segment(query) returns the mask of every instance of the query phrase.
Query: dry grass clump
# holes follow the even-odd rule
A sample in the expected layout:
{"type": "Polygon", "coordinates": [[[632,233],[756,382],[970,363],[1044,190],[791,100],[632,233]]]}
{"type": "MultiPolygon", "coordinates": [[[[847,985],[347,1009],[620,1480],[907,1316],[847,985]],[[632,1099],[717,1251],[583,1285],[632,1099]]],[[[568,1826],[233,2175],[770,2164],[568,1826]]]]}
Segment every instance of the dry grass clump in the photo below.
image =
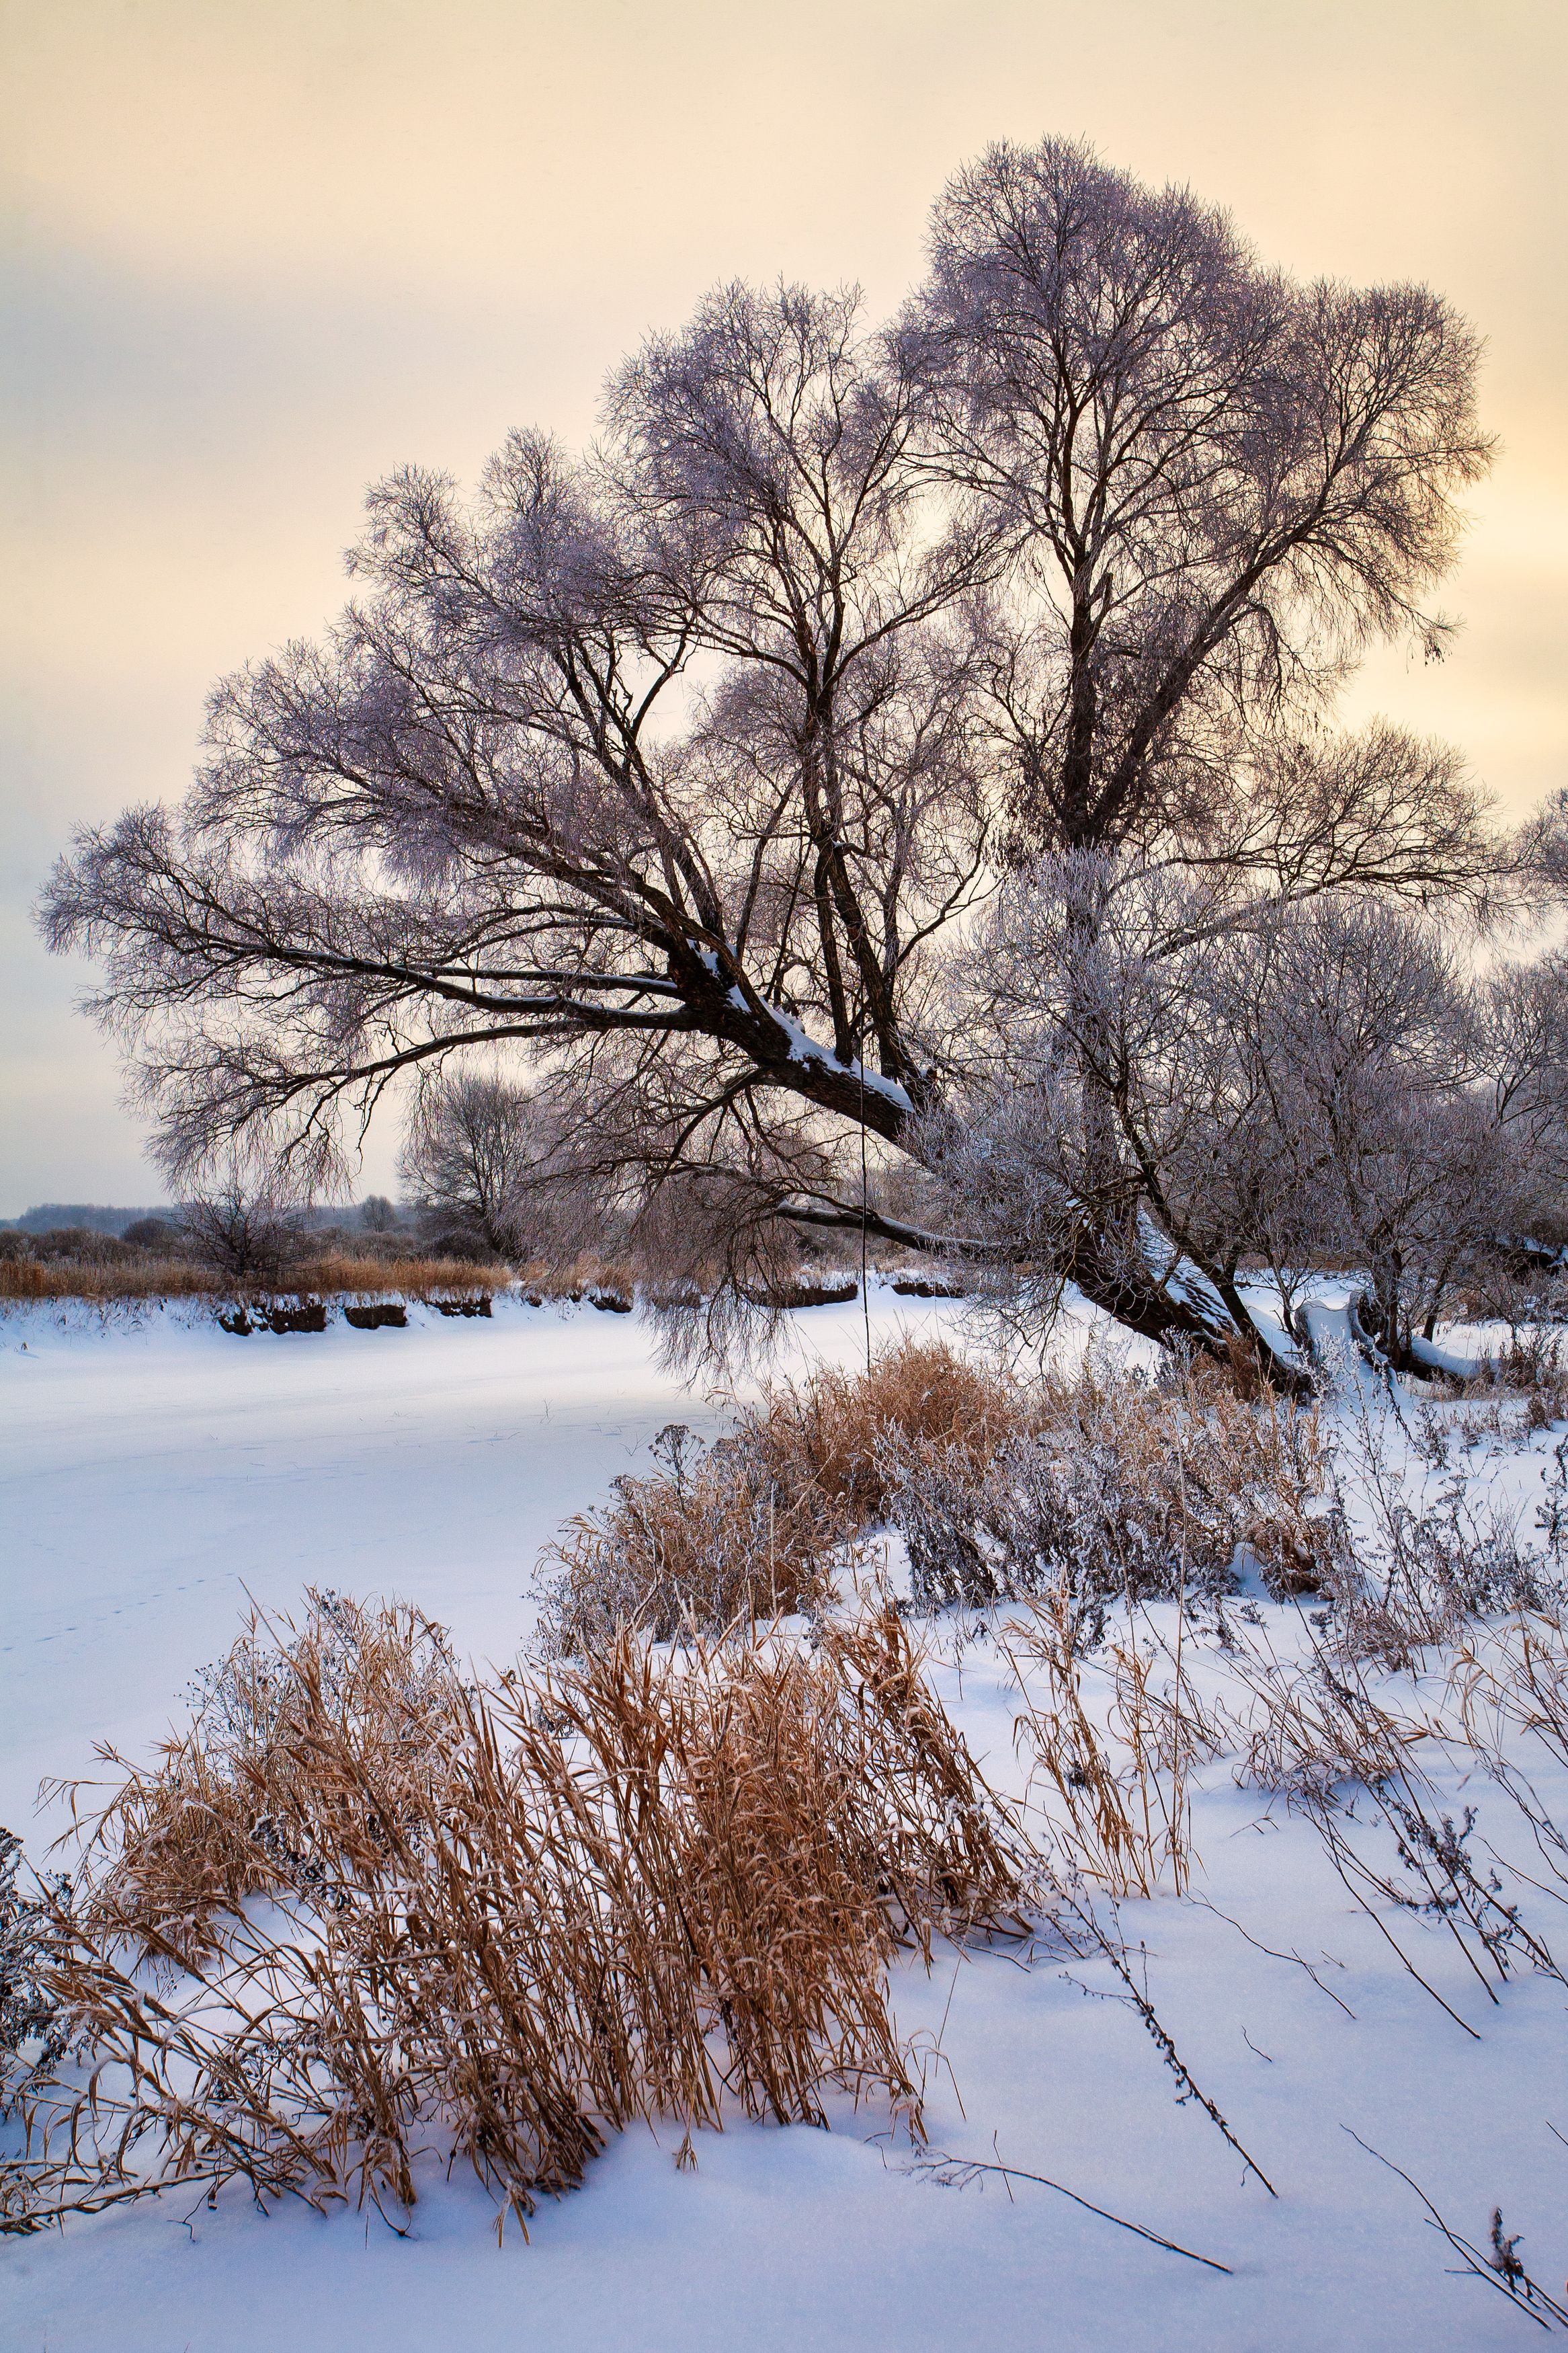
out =
{"type": "Polygon", "coordinates": [[[646,1477],[623,1476],[615,1482],[613,1502],[571,1519],[540,1556],[542,1608],[536,1643],[543,1658],[588,1656],[630,1627],[660,1642],[686,1634],[712,1634],[738,1623],[764,1622],[820,1605],[833,1591],[834,1572],[853,1561],[854,1515],[793,1464],[784,1477],[752,1427],[706,1448],[682,1425],[670,1425],[654,1443],[668,1468],[646,1477]]]}
{"type": "Polygon", "coordinates": [[[637,1269],[624,1258],[587,1251],[565,1261],[534,1258],[517,1264],[514,1276],[521,1292],[537,1304],[550,1302],[576,1303],[598,1292],[635,1300],[637,1288],[637,1269]]]}
{"type": "Polygon", "coordinates": [[[49,1932],[50,1896],[59,1894],[59,1884],[31,1895],[22,1876],[22,1841],[7,1829],[0,1826],[0,2121],[9,2116],[15,2092],[40,2067],[52,2067],[63,2056],[68,2038],[61,2023],[59,2010],[41,1981],[50,1963],[52,1940],[49,1932]]]}
{"type": "Polygon", "coordinates": [[[969,1756],[966,1744],[927,1683],[905,1621],[885,1599],[855,1620],[832,1621],[820,1630],[816,1657],[839,1691],[837,1777],[846,1805],[855,1810],[862,1870],[874,1877],[895,1926],[916,1941],[929,1964],[933,1932],[952,1938],[1017,1925],[1016,1916],[1033,1863],[969,1756]]]}
{"type": "MultiPolygon", "coordinates": [[[[1469,1851],[1478,1816],[1473,1807],[1447,1812],[1417,1757],[1422,1744],[1451,1740],[1451,1729],[1439,1720],[1409,1717],[1375,1699],[1360,1667],[1320,1652],[1303,1667],[1247,1656],[1241,1668],[1254,1703],[1243,1736],[1236,1778],[1270,1788],[1314,1822],[1326,1857],[1342,1884],[1411,1977],[1468,2036],[1476,2032],[1416,1966],[1396,1924],[1421,1925],[1449,1941],[1490,2001],[1498,2001],[1498,1987],[1522,1970],[1540,1970],[1564,1981],[1557,1961],[1509,1899],[1492,1853],[1483,1859],[1469,1851]]],[[[1562,1855],[1563,1845],[1525,1779],[1476,1742],[1477,1753],[1539,1831],[1543,1826],[1562,1855]]],[[[1474,1703],[1489,1696],[1479,1683],[1468,1694],[1474,1703]]]]}
{"type": "Polygon", "coordinates": [[[1561,1608],[1524,1614],[1482,1641],[1472,1638],[1458,1649],[1450,1670],[1450,1679],[1468,1745],[1485,1756],[1499,1754],[1508,1731],[1522,1732],[1537,1740],[1559,1767],[1568,1769],[1568,1620],[1561,1608]]]}
{"type": "Polygon", "coordinates": [[[54,1261],[16,1256],[0,1256],[0,1300],[16,1302],[79,1299],[98,1303],[220,1295],[224,1288],[219,1276],[185,1260],[142,1258],[120,1263],[100,1263],[79,1260],[54,1261]]]}
{"type": "Polygon", "coordinates": [[[1415,1745],[1429,1736],[1429,1727],[1376,1702],[1362,1676],[1316,1655],[1304,1665],[1289,1665],[1241,1651],[1232,1662],[1247,1702],[1247,1714],[1235,1721],[1237,1785],[1259,1788],[1306,1811],[1330,1805],[1345,1786],[1377,1788],[1407,1771],[1415,1745]]]}
{"type": "Polygon", "coordinates": [[[376,1259],[333,1253],[308,1262],[308,1286],[330,1295],[351,1293],[375,1296],[392,1293],[416,1300],[448,1292],[492,1293],[506,1287],[511,1280],[510,1270],[500,1264],[479,1264],[440,1257],[376,1259]]]}
{"type": "Polygon", "coordinates": [[[1355,1527],[1343,1496],[1336,1512],[1337,1554],[1327,1582],[1333,1607],[1332,1647],[1343,1661],[1375,1660],[1390,1667],[1410,1667],[1423,1649],[1458,1641],[1474,1620],[1504,1613],[1548,1610],[1563,1601],[1568,1557],[1568,1440],[1555,1449],[1536,1524],[1545,1540],[1539,1546],[1523,1536],[1521,1509],[1474,1491],[1464,1465],[1450,1460],[1455,1439],[1468,1440],[1474,1430],[1426,1416],[1415,1433],[1416,1451],[1430,1470],[1446,1473],[1435,1493],[1413,1476],[1407,1451],[1388,1415],[1363,1399],[1341,1439],[1337,1472],[1355,1507],[1355,1527]]]}
{"type": "Polygon", "coordinates": [[[442,1629],[404,1604],[367,1607],[333,1591],[309,1588],[305,1622],[253,1617],[223,1661],[199,1674],[188,1694],[194,1711],[187,1727],[158,1746],[151,1766],[136,1766],[105,1745],[94,1753],[118,1778],[102,1806],[86,1807],[102,1783],[46,1784],[43,1796],[69,1801],[88,1872],[79,1924],[89,1938],[108,1946],[131,1936],[143,1957],[190,1967],[212,1948],[215,1919],[265,1888],[325,1869],[321,1850],[332,1842],[317,1791],[303,1799],[323,1736],[354,1743],[384,1807],[424,1802],[403,1787],[407,1775],[418,1775],[459,1719],[463,1701],[456,1662],[442,1629]],[[287,1827],[305,1801],[316,1809],[310,1858],[290,1852],[287,1827]]]}
{"type": "Polygon", "coordinates": [[[1012,1427],[990,1458],[948,1443],[910,1446],[889,1462],[889,1514],[907,1542],[917,1599],[927,1606],[974,1606],[1065,1588],[1090,1614],[1115,1598],[1140,1599],[1228,1589],[1239,1546],[1250,1551],[1270,1588],[1281,1594],[1315,1590],[1326,1574],[1335,1536],[1321,1506],[1330,1488],[1328,1442],[1315,1413],[1271,1398],[1251,1404],[1219,1379],[1183,1370],[1161,1384],[1089,1363],[1076,1376],[1049,1375],[1014,1401],[1012,1427]]]}
{"type": "Polygon", "coordinates": [[[1023,1399],[1007,1377],[963,1357],[945,1343],[909,1340],[883,1351],[862,1374],[822,1369],[801,1384],[778,1383],[768,1391],[754,1427],[778,1477],[809,1485],[864,1526],[884,1518],[902,1460],[937,1452],[983,1471],[1020,1422],[1023,1399]]]}
{"type": "Polygon", "coordinates": [[[671,1425],[654,1441],[658,1472],[616,1480],[612,1503],[574,1518],[541,1556],[542,1607],[539,1641],[545,1657],[584,1655],[631,1625],[660,1641],[818,1608],[833,1591],[835,1573],[856,1564],[858,1539],[883,1514],[899,1466],[911,1451],[940,1450],[979,1475],[1017,1416],[1010,1386],[943,1346],[906,1343],[885,1353],[860,1375],[824,1369],[799,1384],[779,1384],[743,1417],[733,1434],[706,1448],[682,1425],[671,1425]]]}
{"type": "Polygon", "coordinates": [[[1521,1615],[1482,1636],[1473,1635],[1460,1645],[1449,1666],[1449,1689],[1466,1740],[1492,1779],[1515,1806],[1530,1833],[1551,1891],[1568,1902],[1568,1832],[1554,1819],[1520,1758],[1521,1735],[1559,1768],[1568,1768],[1568,1621],[1560,1607],[1521,1615]]]}
{"type": "Polygon", "coordinates": [[[253,1629],[218,1672],[188,1735],[110,1800],[89,1831],[84,1897],[73,1913],[57,1900],[46,1990],[68,2016],[87,2077],[44,2071],[22,2094],[29,2146],[3,2183],[3,2227],[20,2230],[168,2186],[245,2179],[257,2195],[413,2204],[420,2153],[465,2157],[511,2212],[575,2185],[608,2133],[637,2117],[719,2126],[731,2098],[750,2116],[822,2122],[826,2091],[882,2092],[920,2131],[920,2088],[887,2008],[887,1964],[897,1946],[1005,1919],[1020,1898],[1013,1833],[925,1683],[896,1612],[831,1637],[814,1656],[764,1637],[659,1660],[626,1634],[584,1668],[465,1689],[438,1631],[414,1613],[324,1601],[269,1654],[253,1629]],[[133,1965],[140,1953],[164,1964],[156,1992],[133,1965]]]}
{"type": "Polygon", "coordinates": [[[1538,1324],[1513,1329],[1508,1347],[1488,1362],[1487,1376],[1492,1383],[1522,1395],[1525,1410],[1525,1427],[1528,1431],[1542,1430],[1568,1419],[1568,1331],[1538,1324]]]}

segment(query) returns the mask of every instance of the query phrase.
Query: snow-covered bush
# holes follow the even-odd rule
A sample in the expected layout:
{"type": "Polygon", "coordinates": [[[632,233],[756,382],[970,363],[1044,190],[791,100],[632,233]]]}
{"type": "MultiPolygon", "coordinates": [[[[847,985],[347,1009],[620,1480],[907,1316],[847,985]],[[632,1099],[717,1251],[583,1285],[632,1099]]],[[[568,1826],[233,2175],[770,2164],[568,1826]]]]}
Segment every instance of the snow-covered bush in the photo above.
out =
{"type": "Polygon", "coordinates": [[[1450,1462],[1447,1435],[1429,1419],[1416,1450],[1430,1469],[1445,1473],[1436,1492],[1409,1457],[1403,1432],[1391,1430],[1389,1415],[1364,1404],[1341,1428],[1335,1469],[1334,1543],[1327,1587],[1334,1647],[1344,1655],[1406,1664],[1415,1650],[1460,1638],[1469,1621],[1502,1613],[1542,1610],[1562,1603],[1568,1564],[1568,1523],[1560,1507],[1568,1472],[1568,1441],[1554,1454],[1538,1524],[1546,1541],[1536,1545],[1522,1529],[1522,1508],[1475,1486],[1463,1463],[1450,1462]]]}
{"type": "Polygon", "coordinates": [[[858,1375],[827,1370],[771,1390],[729,1438],[703,1450],[679,1426],[661,1435],[665,1468],[652,1476],[618,1479],[613,1503],[574,1519],[546,1551],[541,1640],[545,1656],[574,1655],[632,1624],[661,1640],[816,1606],[860,1537],[886,1524],[905,1539],[918,1608],[970,1607],[1065,1589],[1078,1616],[1091,1623],[1110,1600],[1232,1592],[1242,1554],[1277,1593],[1317,1591],[1328,1577],[1338,1532],[1328,1511],[1327,1441],[1317,1416],[1271,1399],[1249,1403],[1219,1378],[1183,1373],[1162,1383],[1098,1366],[1027,1383],[965,1360],[945,1345],[902,1345],[858,1375]]]}

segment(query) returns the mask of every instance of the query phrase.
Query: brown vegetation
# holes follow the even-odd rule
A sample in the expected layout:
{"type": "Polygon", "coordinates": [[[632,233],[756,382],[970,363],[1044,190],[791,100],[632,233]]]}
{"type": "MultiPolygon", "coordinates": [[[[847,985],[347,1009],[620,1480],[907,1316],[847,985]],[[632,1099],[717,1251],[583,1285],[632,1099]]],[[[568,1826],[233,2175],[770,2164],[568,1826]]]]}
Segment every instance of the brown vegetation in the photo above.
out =
{"type": "Polygon", "coordinates": [[[750,1428],[706,1451],[676,1424],[660,1435],[668,1472],[617,1480],[612,1503],[573,1518],[540,1556],[544,1577],[539,1647],[547,1657],[586,1656],[630,1627],[663,1642],[683,1633],[714,1634],[734,1624],[769,1620],[821,1604],[832,1591],[834,1569],[851,1557],[857,1522],[805,1473],[781,1478],[750,1428]]]}
{"type": "Polygon", "coordinates": [[[1511,1333],[1508,1347],[1489,1362],[1486,1376],[1491,1384],[1517,1393],[1523,1400],[1526,1429],[1531,1430],[1545,1429],[1559,1421],[1568,1421],[1568,1331],[1536,1324],[1519,1326],[1511,1333]]]}
{"type": "Polygon", "coordinates": [[[1191,1873],[1189,1780],[1194,1766],[1220,1752],[1224,1730],[1202,1704],[1184,1664],[1180,1621],[1173,1651],[1139,1643],[1132,1632],[1108,1646],[1106,1660],[1090,1663],[1082,1653],[1081,1620],[1065,1587],[1034,1602],[1025,1619],[1008,1623],[1001,1639],[1025,1702],[1014,1735],[1031,1768],[1031,1789],[1043,1785],[1054,1794],[1053,1844],[1068,1873],[1116,1897],[1153,1894],[1168,1867],[1176,1894],[1185,1894],[1191,1873]],[[1084,1696],[1086,1678],[1092,1671],[1107,1689],[1102,1729],[1084,1696]]]}
{"type": "Polygon", "coordinates": [[[1229,1590],[1237,1547],[1247,1547],[1276,1591],[1314,1591],[1330,1573],[1338,1528],[1323,1508],[1330,1482],[1326,1443],[1316,1416],[1272,1398],[1248,1403],[1218,1375],[1173,1376],[1162,1384],[1094,1366],[1026,1382],[963,1357],[944,1343],[904,1342],[857,1374],[829,1369],[767,1389],[730,1436],[706,1451],[679,1425],[661,1434],[662,1471],[617,1480],[613,1502],[574,1519],[541,1557],[546,1576],[542,1636],[548,1655],[574,1655],[631,1624],[660,1640],[818,1607],[872,1527],[890,1523],[906,1540],[919,1604],[976,1606],[1063,1589],[1090,1616],[1109,1599],[1229,1590]]]}
{"type": "MultiPolygon", "coordinates": [[[[42,1258],[0,1254],[0,1301],[84,1300],[97,1304],[184,1298],[260,1302],[279,1287],[234,1282],[196,1260],[128,1253],[123,1259],[42,1258]]],[[[290,1296],[302,1293],[331,1296],[397,1296],[420,1299],[441,1292],[493,1292],[510,1281],[509,1270],[436,1258],[374,1258],[333,1254],[303,1260],[282,1289],[290,1296]]]]}
{"type": "Polygon", "coordinates": [[[767,1390],[754,1425],[776,1476],[807,1482],[833,1504],[849,1512],[863,1525],[885,1515],[894,1463],[924,1451],[954,1451],[979,1471],[1017,1424],[1022,1400],[1005,1375],[963,1356],[946,1343],[909,1340],[888,1348],[860,1374],[824,1368],[801,1384],[779,1383],[767,1390]]]}
{"type": "Polygon", "coordinates": [[[1021,1846],[931,1692],[897,1614],[884,1609],[807,1655],[765,1636],[661,1661],[626,1636],[580,1669],[474,1688],[460,1682],[441,1633],[414,1612],[318,1597],[303,1629],[250,1630],[212,1679],[193,1725],[145,1770],[111,1759],[121,1779],[86,1831],[82,1894],[73,1914],[57,1898],[47,1985],[91,2065],[90,2080],[46,2074],[22,2093],[29,2151],[0,2185],[0,2226],[21,2230],[180,2182],[212,2188],[241,2177],[257,2194],[411,2205],[421,2150],[465,2157],[513,2213],[576,2184],[608,2133],[638,2117],[718,2126],[731,2098],[747,2116],[823,2122],[827,2092],[882,2093],[920,2133],[920,2083],[887,2009],[887,1964],[896,1947],[1010,1922],[1020,1898],[1021,1846]]]}
{"type": "Polygon", "coordinates": [[[908,1342],[887,1352],[860,1375],[822,1369],[800,1385],[778,1384],[742,1418],[735,1433],[705,1450],[682,1425],[671,1425],[655,1444],[664,1468],[651,1476],[619,1478],[612,1503],[574,1518],[542,1556],[545,1599],[541,1639],[547,1655],[575,1655],[591,1651],[630,1625],[660,1641],[818,1608],[832,1593],[835,1572],[858,1560],[858,1538],[885,1515],[890,1465],[920,1448],[955,1451],[980,1473],[1016,1413],[1008,1384],[941,1345],[908,1342]]]}

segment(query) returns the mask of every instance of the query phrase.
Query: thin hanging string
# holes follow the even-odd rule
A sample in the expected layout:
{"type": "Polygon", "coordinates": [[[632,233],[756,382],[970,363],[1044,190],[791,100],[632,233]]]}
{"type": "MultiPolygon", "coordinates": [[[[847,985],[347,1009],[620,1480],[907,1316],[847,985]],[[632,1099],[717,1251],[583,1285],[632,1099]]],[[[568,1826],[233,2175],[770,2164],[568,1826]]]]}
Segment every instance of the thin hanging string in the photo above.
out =
{"type": "Polygon", "coordinates": [[[872,1364],[872,1347],[869,1314],[868,1262],[868,1154],[865,1118],[865,1075],[864,1061],[865,1039],[862,1036],[858,1059],[860,1113],[859,1131],[861,1208],[860,1243],[860,1289],[863,1311],[867,1367],[868,1374],[872,1364]]]}

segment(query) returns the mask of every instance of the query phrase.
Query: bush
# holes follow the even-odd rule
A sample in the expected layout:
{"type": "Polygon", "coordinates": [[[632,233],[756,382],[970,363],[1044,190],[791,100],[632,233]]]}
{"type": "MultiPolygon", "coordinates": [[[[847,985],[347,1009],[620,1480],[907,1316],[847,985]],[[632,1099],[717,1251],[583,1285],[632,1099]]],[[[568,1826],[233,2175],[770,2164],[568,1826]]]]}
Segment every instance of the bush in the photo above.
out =
{"type": "Polygon", "coordinates": [[[984,1470],[1018,1423],[1022,1410],[1020,1392],[1007,1378],[964,1357],[945,1344],[908,1341],[883,1352],[862,1375],[825,1369],[799,1386],[781,1383],[767,1392],[752,1425],[777,1479],[811,1484],[864,1527],[886,1517],[890,1492],[901,1482],[901,1464],[919,1455],[949,1454],[973,1473],[984,1470]]]}
{"type": "Polygon", "coordinates": [[[133,1249],[169,1255],[179,1248],[183,1238],[182,1228],[174,1220],[156,1216],[150,1216],[134,1221],[126,1227],[121,1239],[133,1249]]]}
{"type": "Polygon", "coordinates": [[[827,1370],[768,1391],[731,1436],[705,1450],[675,1425],[658,1440],[667,1466],[655,1476],[617,1480],[614,1503],[574,1520],[541,1558],[548,1575],[540,1637],[546,1657],[587,1652],[629,1624],[661,1641],[818,1606],[868,1531],[889,1523],[905,1538],[919,1607],[977,1607],[1064,1588],[1089,1619],[1108,1600],[1233,1591],[1237,1547],[1246,1547],[1276,1593],[1317,1591],[1333,1560],[1338,1526],[1318,1505],[1329,1490],[1328,1453],[1316,1417],[1271,1399],[1248,1404],[1216,1377],[1177,1376],[1164,1385],[1093,1368],[1026,1385],[963,1358],[943,1344],[901,1344],[858,1374],[827,1370]]]}
{"type": "Polygon", "coordinates": [[[1421,1431],[1420,1451],[1432,1469],[1448,1472],[1433,1495],[1421,1477],[1412,1478],[1405,1448],[1389,1429],[1389,1417],[1363,1401],[1342,1443],[1337,1470],[1350,1502],[1342,1497],[1335,1514],[1339,1539],[1327,1586],[1335,1650],[1349,1658],[1379,1659],[1390,1666],[1407,1666],[1420,1649],[1454,1639],[1469,1620],[1500,1614],[1551,1609],[1563,1604],[1568,1559],[1568,1439],[1554,1448],[1536,1524],[1546,1541],[1539,1546],[1522,1537],[1521,1509],[1473,1492],[1465,1469],[1448,1466],[1448,1448],[1458,1433],[1427,1415],[1421,1431]]]}
{"type": "Polygon", "coordinates": [[[879,1450],[889,1516],[907,1542],[916,1600],[923,1607],[979,1606],[1063,1589],[1090,1620],[1107,1602],[1232,1591],[1238,1548],[1246,1547],[1276,1594],[1316,1589],[1327,1570],[1336,1533],[1331,1521],[1311,1509],[1328,1490],[1327,1448],[1315,1416],[1275,1401],[1250,1405],[1216,1377],[1183,1374],[1160,1386],[1130,1372],[1101,1372],[1089,1365],[1075,1377],[1048,1377],[1031,1388],[998,1394],[984,1434],[998,1440],[989,1451],[971,1437],[883,1438],[879,1450]]]}
{"type": "Polygon", "coordinates": [[[126,1266],[136,1255],[122,1239],[89,1227],[47,1229],[37,1232],[13,1230],[0,1236],[0,1259],[9,1261],[26,1261],[51,1265],[73,1261],[93,1269],[126,1266]]]}

